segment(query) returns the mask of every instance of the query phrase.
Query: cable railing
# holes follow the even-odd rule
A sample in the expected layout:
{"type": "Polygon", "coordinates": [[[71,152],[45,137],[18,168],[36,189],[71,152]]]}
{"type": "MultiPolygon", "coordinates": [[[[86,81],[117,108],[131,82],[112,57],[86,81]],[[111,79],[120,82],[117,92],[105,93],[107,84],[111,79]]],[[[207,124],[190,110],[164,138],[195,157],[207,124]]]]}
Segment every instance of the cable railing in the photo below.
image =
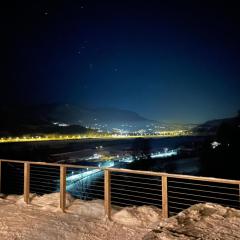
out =
{"type": "Polygon", "coordinates": [[[111,183],[110,181],[111,189],[111,196],[112,200],[111,203],[113,204],[125,206],[138,205],[148,205],[150,204],[160,208],[162,207],[161,198],[161,177],[150,176],[142,174],[137,176],[131,173],[128,174],[115,172],[111,172],[111,183]]]}
{"type": "Polygon", "coordinates": [[[67,169],[66,167],[66,191],[72,195],[73,197],[78,198],[83,200],[104,199],[104,179],[103,170],[98,168],[94,169],[90,169],[86,168],[78,169],[72,167],[68,167],[67,169]]]}
{"type": "Polygon", "coordinates": [[[7,194],[13,193],[18,195],[23,194],[24,178],[24,166],[22,163],[18,162],[9,162],[11,161],[4,163],[4,166],[2,166],[2,169],[0,168],[1,171],[0,186],[1,192],[3,192],[7,194]],[[1,181],[3,178],[4,180],[5,181],[1,181]]]}
{"type": "Polygon", "coordinates": [[[169,177],[168,184],[168,191],[169,211],[174,214],[196,203],[200,203],[209,202],[219,204],[230,207],[235,208],[239,208],[240,204],[239,185],[237,184],[232,184],[231,182],[227,183],[222,183],[221,181],[217,182],[207,182],[200,180],[193,180],[177,179],[169,177]]]}
{"type": "Polygon", "coordinates": [[[30,176],[29,180],[30,192],[42,195],[42,194],[46,194],[54,192],[59,192],[59,177],[60,171],[59,167],[53,166],[45,166],[30,164],[30,176]]]}
{"type": "Polygon", "coordinates": [[[14,160],[0,160],[0,188],[2,193],[11,194],[23,194],[24,200],[27,204],[31,202],[31,194],[41,195],[51,193],[59,193],[59,206],[64,211],[67,209],[66,204],[66,195],[67,193],[76,198],[84,200],[102,199],[104,202],[105,214],[111,219],[111,211],[113,207],[127,207],[148,205],[156,207],[162,210],[162,217],[166,218],[178,213],[194,204],[210,202],[233,208],[240,209],[240,180],[233,180],[205,177],[194,176],[156,172],[114,168],[102,168],[90,166],[81,166],[77,165],[39,162],[20,161],[14,160]]]}

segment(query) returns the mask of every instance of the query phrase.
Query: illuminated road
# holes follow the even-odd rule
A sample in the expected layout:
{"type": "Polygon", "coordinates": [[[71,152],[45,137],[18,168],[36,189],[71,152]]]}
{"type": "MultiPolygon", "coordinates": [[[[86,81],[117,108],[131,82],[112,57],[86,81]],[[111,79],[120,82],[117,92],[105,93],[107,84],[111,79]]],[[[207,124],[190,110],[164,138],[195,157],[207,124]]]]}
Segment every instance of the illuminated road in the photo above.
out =
{"type": "Polygon", "coordinates": [[[42,136],[22,137],[4,137],[0,138],[0,143],[8,143],[29,142],[34,142],[55,141],[68,141],[89,139],[93,139],[111,140],[124,139],[145,138],[154,138],[169,137],[188,136],[192,135],[191,133],[184,130],[177,130],[175,131],[169,131],[161,132],[161,134],[147,135],[110,135],[106,136],[102,135],[97,136],[97,135],[88,136],[80,135],[66,135],[52,136],[48,136],[40,137],[42,136]]]}
{"type": "MultiPolygon", "coordinates": [[[[81,198],[86,197],[88,192],[88,188],[91,186],[92,182],[93,182],[103,177],[103,169],[99,168],[97,169],[92,169],[82,172],[82,170],[78,170],[78,172],[73,172],[67,175],[66,180],[66,190],[76,196],[76,195],[81,198]]],[[[130,163],[134,161],[134,159],[131,155],[127,157],[123,157],[122,159],[118,159],[114,161],[109,161],[103,166],[106,167],[112,167],[116,166],[120,163],[130,163]]],[[[177,150],[175,149],[173,150],[166,150],[162,152],[159,152],[151,153],[151,157],[154,158],[164,158],[177,155],[177,150]]]]}
{"type": "MultiPolygon", "coordinates": [[[[77,171],[79,172],[73,172],[67,175],[66,180],[66,190],[74,196],[76,196],[82,199],[88,197],[90,187],[94,181],[98,180],[103,177],[103,169],[97,168],[99,169],[95,169],[87,170],[83,172],[80,170],[77,171]]],[[[108,161],[108,165],[105,167],[113,167],[115,164],[115,162],[113,161],[108,161]]]]}

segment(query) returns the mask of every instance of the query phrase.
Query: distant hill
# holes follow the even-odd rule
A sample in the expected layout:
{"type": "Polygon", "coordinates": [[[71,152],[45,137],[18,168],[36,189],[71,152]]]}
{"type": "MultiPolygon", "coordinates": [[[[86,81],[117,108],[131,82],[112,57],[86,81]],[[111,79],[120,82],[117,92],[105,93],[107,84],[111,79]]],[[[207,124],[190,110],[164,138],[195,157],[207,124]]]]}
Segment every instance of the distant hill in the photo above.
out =
{"type": "Polygon", "coordinates": [[[240,113],[237,113],[239,114],[235,117],[230,118],[220,119],[211,120],[199,125],[193,129],[193,132],[202,134],[206,133],[207,134],[216,134],[219,128],[223,125],[228,125],[233,127],[237,127],[240,126],[240,113]]]}
{"type": "Polygon", "coordinates": [[[75,130],[78,132],[84,132],[88,130],[84,127],[92,128],[99,125],[103,125],[110,129],[125,125],[138,128],[154,122],[143,117],[132,111],[124,110],[113,108],[89,108],[75,105],[63,104],[40,104],[42,105],[20,106],[17,105],[0,107],[0,134],[2,135],[10,133],[18,134],[33,132],[47,133],[54,132],[67,132],[67,128],[71,132],[75,130]],[[70,125],[72,126],[59,127],[58,124],[63,124],[70,125]]]}
{"type": "Polygon", "coordinates": [[[42,116],[42,112],[45,117],[52,121],[56,120],[73,124],[81,123],[81,122],[85,124],[94,123],[97,121],[100,123],[126,122],[144,122],[149,121],[136,113],[131,111],[114,108],[91,108],[83,107],[75,105],[63,104],[53,104],[49,105],[42,105],[36,106],[38,111],[42,116]]]}

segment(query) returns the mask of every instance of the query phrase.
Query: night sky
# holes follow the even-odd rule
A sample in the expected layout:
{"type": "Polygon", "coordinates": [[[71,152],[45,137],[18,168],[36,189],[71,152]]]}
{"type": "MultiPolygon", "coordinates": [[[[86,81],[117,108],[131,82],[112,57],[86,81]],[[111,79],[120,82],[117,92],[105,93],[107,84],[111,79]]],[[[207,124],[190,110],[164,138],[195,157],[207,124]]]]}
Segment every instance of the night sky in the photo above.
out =
{"type": "Polygon", "coordinates": [[[227,117],[235,115],[240,108],[240,8],[236,5],[237,1],[136,1],[93,1],[89,0],[69,1],[8,1],[7,5],[1,5],[1,69],[0,73],[1,81],[0,99],[2,104],[17,103],[27,104],[32,103],[52,103],[56,102],[78,104],[86,106],[114,107],[136,111],[145,117],[152,119],[174,122],[201,122],[209,119],[227,117]]]}

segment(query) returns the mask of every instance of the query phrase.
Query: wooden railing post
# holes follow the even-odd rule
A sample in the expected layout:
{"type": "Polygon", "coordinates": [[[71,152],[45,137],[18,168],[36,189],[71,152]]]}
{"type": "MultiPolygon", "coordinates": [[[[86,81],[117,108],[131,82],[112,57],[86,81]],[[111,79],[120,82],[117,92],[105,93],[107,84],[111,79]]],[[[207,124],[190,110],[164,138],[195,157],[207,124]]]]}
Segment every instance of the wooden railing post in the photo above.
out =
{"type": "Polygon", "coordinates": [[[240,183],[239,185],[239,208],[240,206],[240,183]]]}
{"type": "Polygon", "coordinates": [[[2,191],[2,162],[0,159],[0,194],[2,191]]]}
{"type": "Polygon", "coordinates": [[[24,202],[28,204],[29,204],[29,200],[30,184],[30,163],[26,162],[24,162],[24,202]]]}
{"type": "Polygon", "coordinates": [[[110,218],[111,220],[111,178],[110,171],[106,169],[104,171],[104,203],[105,213],[109,220],[110,218]]]}
{"type": "Polygon", "coordinates": [[[65,210],[66,204],[66,167],[62,165],[60,167],[60,207],[64,213],[65,210]]]}
{"type": "Polygon", "coordinates": [[[167,176],[162,176],[162,217],[164,218],[168,218],[168,189],[167,180],[167,176]]]}

